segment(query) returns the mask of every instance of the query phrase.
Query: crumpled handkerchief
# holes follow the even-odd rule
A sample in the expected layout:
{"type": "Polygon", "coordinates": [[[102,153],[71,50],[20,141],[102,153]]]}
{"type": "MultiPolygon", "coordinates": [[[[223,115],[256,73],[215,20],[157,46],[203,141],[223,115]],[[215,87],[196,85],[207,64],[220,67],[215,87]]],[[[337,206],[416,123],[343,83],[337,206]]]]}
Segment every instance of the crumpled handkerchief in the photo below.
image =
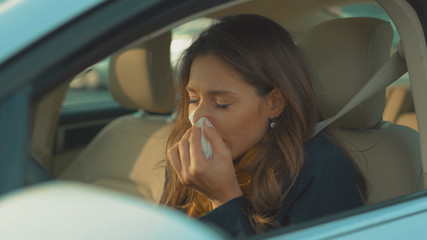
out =
{"type": "Polygon", "coordinates": [[[203,122],[206,121],[206,123],[208,126],[212,126],[214,128],[212,124],[207,118],[204,117],[200,118],[195,124],[193,119],[194,117],[194,112],[195,111],[191,112],[188,118],[192,125],[194,126],[194,125],[201,129],[201,143],[202,149],[205,155],[206,160],[207,159],[210,159],[213,153],[213,151],[210,143],[206,137],[203,131],[203,122]]]}

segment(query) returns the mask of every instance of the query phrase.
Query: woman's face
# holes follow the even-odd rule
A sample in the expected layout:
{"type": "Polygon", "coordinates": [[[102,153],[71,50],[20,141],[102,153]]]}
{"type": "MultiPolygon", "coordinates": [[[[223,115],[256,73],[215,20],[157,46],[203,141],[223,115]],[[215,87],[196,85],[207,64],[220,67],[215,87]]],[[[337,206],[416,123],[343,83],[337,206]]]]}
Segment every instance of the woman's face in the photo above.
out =
{"type": "Polygon", "coordinates": [[[218,58],[212,55],[204,55],[198,57],[193,61],[190,72],[189,82],[187,86],[190,101],[188,107],[188,113],[195,111],[194,118],[195,123],[202,117],[206,117],[210,121],[221,136],[226,145],[230,149],[233,160],[241,156],[260,141],[264,136],[268,128],[269,120],[269,108],[268,97],[260,97],[256,92],[254,87],[245,82],[240,75],[225,63],[218,58]]]}

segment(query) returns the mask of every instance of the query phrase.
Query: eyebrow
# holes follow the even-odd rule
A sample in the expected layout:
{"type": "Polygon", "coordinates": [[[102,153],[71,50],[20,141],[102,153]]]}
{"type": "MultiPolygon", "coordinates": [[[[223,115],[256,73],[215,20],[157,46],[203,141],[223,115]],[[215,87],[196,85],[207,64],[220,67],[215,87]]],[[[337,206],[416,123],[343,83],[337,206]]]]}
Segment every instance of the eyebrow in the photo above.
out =
{"type": "MultiPolygon", "coordinates": [[[[208,92],[209,95],[223,95],[232,94],[235,92],[223,90],[213,90],[208,92]]],[[[186,89],[188,92],[197,93],[197,91],[196,91],[192,88],[187,86],[186,89]]]]}

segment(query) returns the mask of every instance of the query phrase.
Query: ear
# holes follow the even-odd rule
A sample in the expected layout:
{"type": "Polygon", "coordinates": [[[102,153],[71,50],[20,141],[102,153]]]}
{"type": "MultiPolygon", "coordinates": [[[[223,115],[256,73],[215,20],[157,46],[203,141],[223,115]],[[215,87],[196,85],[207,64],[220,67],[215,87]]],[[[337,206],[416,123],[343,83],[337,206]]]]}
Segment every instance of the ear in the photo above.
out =
{"type": "Polygon", "coordinates": [[[269,118],[277,117],[282,113],[285,108],[287,104],[287,100],[281,90],[277,88],[275,88],[265,97],[267,98],[268,110],[269,118]]]}

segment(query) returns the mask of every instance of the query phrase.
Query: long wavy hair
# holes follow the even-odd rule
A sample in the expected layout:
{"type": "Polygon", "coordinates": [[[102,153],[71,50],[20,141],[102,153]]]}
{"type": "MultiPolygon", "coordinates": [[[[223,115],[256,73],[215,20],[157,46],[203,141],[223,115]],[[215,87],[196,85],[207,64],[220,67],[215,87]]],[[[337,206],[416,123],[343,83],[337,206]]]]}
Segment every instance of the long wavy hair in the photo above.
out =
{"type": "MultiPolygon", "coordinates": [[[[263,141],[254,161],[242,170],[252,173],[251,190],[248,200],[250,220],[256,232],[262,232],[273,226],[279,225],[273,220],[283,200],[294,183],[302,167],[304,158],[304,144],[311,136],[320,117],[318,106],[311,81],[311,72],[303,57],[290,34],[278,24],[267,18],[250,13],[222,18],[200,34],[186,51],[182,54],[179,66],[179,74],[177,116],[177,120],[168,140],[167,148],[171,147],[180,140],[187,129],[191,127],[188,117],[188,104],[189,98],[186,88],[189,78],[192,63],[196,57],[204,55],[214,55],[233,68],[249,84],[254,86],[258,95],[264,97],[274,89],[279,89],[287,101],[286,109],[277,117],[276,126],[263,141]]],[[[168,180],[161,203],[186,211],[190,216],[199,217],[205,213],[189,210],[200,198],[200,193],[193,189],[181,184],[169,161],[167,161],[167,174],[168,180]]],[[[362,194],[366,193],[366,184],[362,174],[355,165],[358,186],[362,194]]]]}

